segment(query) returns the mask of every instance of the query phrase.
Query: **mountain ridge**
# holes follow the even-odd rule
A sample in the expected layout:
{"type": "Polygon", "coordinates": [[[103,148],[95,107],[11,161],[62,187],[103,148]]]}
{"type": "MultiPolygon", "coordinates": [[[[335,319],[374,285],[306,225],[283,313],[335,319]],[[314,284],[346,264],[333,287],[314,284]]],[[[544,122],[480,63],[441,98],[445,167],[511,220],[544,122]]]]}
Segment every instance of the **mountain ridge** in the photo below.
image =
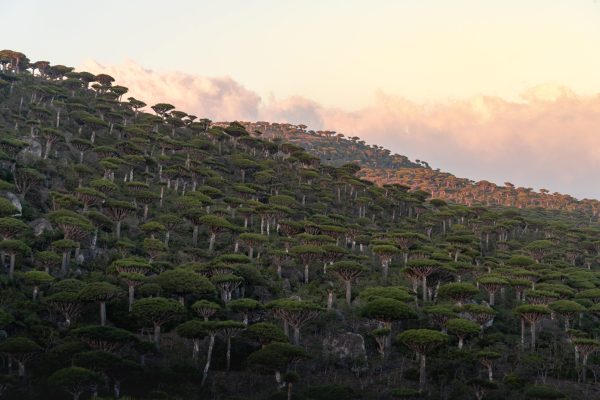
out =
{"type": "MultiPolygon", "coordinates": [[[[368,145],[357,137],[347,137],[334,131],[321,131],[307,130],[307,126],[284,123],[254,122],[238,121],[250,132],[258,132],[268,138],[278,138],[302,146],[310,153],[319,157],[323,163],[338,166],[348,163],[356,163],[362,167],[358,175],[380,185],[391,184],[399,184],[407,186],[413,190],[422,190],[428,192],[432,197],[468,205],[501,205],[520,208],[533,208],[538,207],[561,210],[585,212],[595,218],[600,214],[600,202],[596,199],[577,199],[570,195],[556,192],[550,193],[547,189],[534,190],[530,188],[516,186],[506,181],[503,187],[485,180],[475,181],[465,178],[459,178],[450,173],[431,168],[427,162],[419,160],[412,162],[406,156],[395,154],[381,146],[368,145]]],[[[212,125],[223,127],[230,122],[217,122],[212,125]]]]}

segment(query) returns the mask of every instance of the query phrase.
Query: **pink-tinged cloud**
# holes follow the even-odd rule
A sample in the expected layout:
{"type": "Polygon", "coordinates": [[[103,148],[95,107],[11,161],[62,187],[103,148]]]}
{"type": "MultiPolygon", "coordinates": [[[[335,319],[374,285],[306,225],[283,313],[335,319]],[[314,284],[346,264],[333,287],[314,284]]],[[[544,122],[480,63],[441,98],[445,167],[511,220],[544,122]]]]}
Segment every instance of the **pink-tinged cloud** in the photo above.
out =
{"type": "Polygon", "coordinates": [[[565,87],[541,86],[526,92],[518,102],[483,96],[463,101],[421,105],[402,99],[380,94],[373,106],[354,113],[324,110],[322,124],[347,134],[356,135],[410,157],[426,160],[434,166],[461,176],[477,180],[485,179],[500,183],[508,181],[521,186],[547,189],[584,197],[600,198],[600,188],[597,184],[600,173],[600,96],[577,96],[565,87]]]}
{"type": "Polygon", "coordinates": [[[426,160],[435,168],[476,180],[486,179],[501,184],[508,181],[520,186],[546,189],[570,194],[580,198],[587,197],[600,198],[600,96],[581,96],[560,85],[542,85],[526,91],[516,100],[508,100],[493,96],[480,96],[464,100],[428,103],[424,104],[380,92],[371,106],[352,112],[320,106],[318,102],[295,96],[285,99],[263,99],[257,94],[230,78],[212,78],[176,72],[157,72],[145,69],[132,62],[114,66],[104,66],[89,61],[82,69],[96,73],[103,72],[113,75],[119,84],[129,87],[131,95],[148,103],[169,102],[181,110],[214,120],[261,120],[275,122],[303,123],[314,129],[334,130],[349,136],[358,136],[372,144],[382,145],[409,158],[426,160]]]}
{"type": "Polygon", "coordinates": [[[258,118],[258,109],[261,99],[258,95],[229,77],[207,77],[179,72],[160,72],[146,69],[132,61],[127,61],[119,65],[102,65],[94,61],[87,61],[80,69],[95,73],[106,73],[116,78],[119,84],[127,86],[130,90],[126,97],[133,96],[151,105],[161,102],[173,104],[179,109],[196,115],[200,117],[208,116],[215,120],[226,120],[235,115],[237,119],[252,120],[258,118]]]}

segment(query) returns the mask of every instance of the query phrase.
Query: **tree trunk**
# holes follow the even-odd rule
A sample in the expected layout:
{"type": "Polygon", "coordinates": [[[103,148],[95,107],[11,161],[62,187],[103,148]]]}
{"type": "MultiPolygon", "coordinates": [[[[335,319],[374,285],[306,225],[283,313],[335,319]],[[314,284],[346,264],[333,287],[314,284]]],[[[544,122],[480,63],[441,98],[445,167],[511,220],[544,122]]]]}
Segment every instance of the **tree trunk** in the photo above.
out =
{"type": "Polygon", "coordinates": [[[350,305],[351,303],[352,286],[351,281],[347,281],[345,282],[346,288],[345,295],[347,304],[350,305]]]}
{"type": "Polygon", "coordinates": [[[193,229],[192,244],[194,247],[197,246],[198,238],[198,233],[199,227],[198,225],[194,225],[193,229]]]}
{"type": "Polygon", "coordinates": [[[12,253],[11,255],[10,253],[10,258],[9,275],[9,279],[11,279],[11,281],[14,277],[15,264],[16,254],[12,253]]]}
{"type": "Polygon", "coordinates": [[[490,306],[494,306],[495,294],[494,292],[490,292],[489,295],[489,300],[490,306]]]}
{"type": "Polygon", "coordinates": [[[32,299],[35,302],[37,299],[38,294],[39,290],[39,288],[36,284],[33,288],[32,299]]]}
{"type": "Polygon", "coordinates": [[[293,327],[294,331],[294,344],[296,345],[300,345],[300,328],[295,326],[293,327]]]}
{"type": "Polygon", "coordinates": [[[426,358],[425,354],[420,354],[420,363],[419,384],[419,389],[422,394],[425,391],[426,383],[426,358]]]}
{"type": "Polygon", "coordinates": [[[216,234],[211,232],[209,242],[209,246],[208,251],[209,253],[213,251],[216,238],[216,234]]]}
{"type": "Polygon", "coordinates": [[[106,302],[102,301],[100,303],[100,314],[101,326],[105,326],[106,324],[106,302]]]}
{"type": "Polygon", "coordinates": [[[531,334],[531,350],[533,351],[535,350],[536,340],[536,326],[535,322],[531,322],[530,324],[531,334]]]}
{"type": "Polygon", "coordinates": [[[115,232],[117,240],[118,239],[120,239],[121,235],[121,221],[117,221],[116,223],[116,227],[115,232]]]}
{"type": "Polygon", "coordinates": [[[523,349],[525,346],[525,322],[523,318],[522,317],[520,322],[521,324],[521,345],[523,349]]]}
{"type": "Polygon", "coordinates": [[[94,231],[91,241],[90,247],[93,251],[96,248],[98,236],[98,229],[97,227],[94,231]]]}
{"type": "Polygon", "coordinates": [[[384,281],[388,281],[387,280],[389,273],[389,268],[387,260],[386,262],[382,263],[382,272],[384,281]]]}
{"type": "MultiPolygon", "coordinates": [[[[193,341],[193,350],[192,357],[195,362],[199,361],[198,360],[199,351],[200,343],[198,338],[194,338],[193,341]]],[[[205,320],[207,320],[206,318],[205,320]]]]}
{"type": "Polygon", "coordinates": [[[427,300],[427,278],[428,277],[424,276],[422,278],[422,298],[424,304],[427,300]]]}
{"type": "Polygon", "coordinates": [[[491,383],[493,380],[493,369],[491,364],[490,363],[487,367],[488,371],[488,378],[491,383]]]}
{"type": "Polygon", "coordinates": [[[43,160],[48,159],[49,154],[50,152],[51,146],[51,142],[47,140],[46,143],[46,147],[44,153],[43,160]]]}
{"type": "Polygon", "coordinates": [[[275,378],[277,386],[277,390],[280,390],[281,386],[281,372],[277,370],[275,372],[275,378]]]}
{"type": "Polygon", "coordinates": [[[128,298],[129,304],[128,311],[131,312],[132,312],[132,306],[134,302],[135,291],[135,287],[131,285],[128,288],[128,298]]]}
{"type": "Polygon", "coordinates": [[[113,391],[114,395],[117,400],[120,396],[120,382],[116,381],[114,382],[113,391]]]}
{"type": "Polygon", "coordinates": [[[160,347],[160,340],[161,328],[159,324],[154,324],[154,333],[153,337],[156,349],[159,349],[160,347]]]}
{"type": "Polygon", "coordinates": [[[231,337],[228,336],[227,338],[227,342],[226,361],[226,371],[229,371],[230,369],[231,357],[231,337]]]}
{"type": "Polygon", "coordinates": [[[20,377],[24,377],[25,375],[26,369],[25,371],[25,366],[24,362],[18,361],[17,360],[18,364],[18,376],[20,377]]]}
{"type": "Polygon", "coordinates": [[[458,347],[459,350],[462,350],[464,343],[464,338],[461,336],[459,336],[458,347]]]}
{"type": "Polygon", "coordinates": [[[306,264],[304,266],[304,283],[309,283],[309,266],[310,265],[306,264]]]}
{"type": "Polygon", "coordinates": [[[204,386],[207,378],[212,356],[212,352],[214,347],[215,335],[211,333],[209,344],[206,363],[203,372],[203,377],[201,382],[201,386],[204,386]]]}

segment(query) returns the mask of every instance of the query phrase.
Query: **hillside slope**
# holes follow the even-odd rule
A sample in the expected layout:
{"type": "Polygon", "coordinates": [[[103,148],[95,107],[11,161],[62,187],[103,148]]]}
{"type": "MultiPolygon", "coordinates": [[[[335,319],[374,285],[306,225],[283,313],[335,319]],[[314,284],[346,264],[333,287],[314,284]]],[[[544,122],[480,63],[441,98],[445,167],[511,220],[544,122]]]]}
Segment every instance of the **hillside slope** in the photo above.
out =
{"type": "Polygon", "coordinates": [[[378,186],[359,178],[357,165],[328,166],[295,144],[262,137],[236,122],[219,128],[164,103],[152,105],[154,114],[143,112],[144,102],[126,96],[127,90],[107,75],[94,75],[45,62],[32,63],[19,52],[0,51],[0,290],[0,353],[5,361],[0,367],[0,395],[6,399],[128,398],[137,399],[495,399],[600,398],[598,384],[600,336],[600,225],[579,212],[459,205],[429,198],[429,194],[399,185],[378,186]]]}
{"type": "MultiPolygon", "coordinates": [[[[337,167],[349,163],[358,163],[361,167],[376,168],[413,168],[428,167],[428,163],[419,161],[413,162],[406,157],[398,154],[392,154],[390,150],[376,145],[368,145],[357,137],[350,137],[346,138],[343,134],[332,131],[319,131],[307,130],[307,126],[283,123],[255,122],[238,121],[247,131],[270,140],[277,139],[300,146],[310,153],[318,157],[323,163],[337,167]]],[[[216,122],[211,126],[224,127],[228,126],[230,122],[216,122]]]]}
{"type": "MultiPolygon", "coordinates": [[[[465,178],[460,178],[449,173],[430,168],[429,163],[419,160],[412,162],[405,156],[394,154],[389,150],[377,145],[368,145],[357,137],[346,137],[342,134],[331,131],[309,131],[306,126],[280,123],[256,122],[240,122],[250,132],[259,132],[267,138],[276,138],[301,146],[308,152],[318,157],[325,164],[339,166],[348,163],[356,163],[362,167],[359,176],[381,185],[390,184],[402,184],[412,189],[426,191],[432,197],[468,205],[498,205],[521,208],[540,208],[582,212],[596,219],[600,213],[600,202],[596,199],[587,199],[579,200],[567,194],[551,193],[545,189],[536,191],[531,188],[517,187],[509,182],[499,185],[486,181],[475,181],[465,178]]],[[[229,123],[216,123],[213,125],[224,127],[229,123]]]]}

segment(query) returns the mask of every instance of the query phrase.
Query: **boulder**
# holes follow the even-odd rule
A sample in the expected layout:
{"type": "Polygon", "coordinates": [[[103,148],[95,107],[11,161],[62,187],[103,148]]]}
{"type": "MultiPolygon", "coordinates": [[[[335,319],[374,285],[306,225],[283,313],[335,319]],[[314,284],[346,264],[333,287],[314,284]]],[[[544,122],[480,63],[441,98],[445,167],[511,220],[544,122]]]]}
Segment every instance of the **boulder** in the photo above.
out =
{"type": "Polygon", "coordinates": [[[6,198],[11,202],[14,207],[18,209],[18,214],[14,215],[17,216],[21,216],[22,214],[22,205],[20,200],[18,196],[15,194],[11,192],[4,192],[6,198]]]}
{"type": "Polygon", "coordinates": [[[335,335],[327,338],[323,340],[323,354],[326,359],[340,366],[348,368],[354,372],[360,372],[367,369],[367,357],[364,339],[362,335],[350,332],[335,335]]]}
{"type": "Polygon", "coordinates": [[[29,146],[23,149],[21,153],[22,154],[26,157],[41,158],[43,149],[41,143],[35,139],[31,138],[30,137],[27,141],[29,144],[29,146]]]}
{"type": "Polygon", "coordinates": [[[33,221],[29,224],[31,227],[33,231],[34,236],[39,236],[45,232],[46,231],[52,231],[53,229],[52,225],[51,224],[48,220],[43,218],[40,218],[33,221]]]}

